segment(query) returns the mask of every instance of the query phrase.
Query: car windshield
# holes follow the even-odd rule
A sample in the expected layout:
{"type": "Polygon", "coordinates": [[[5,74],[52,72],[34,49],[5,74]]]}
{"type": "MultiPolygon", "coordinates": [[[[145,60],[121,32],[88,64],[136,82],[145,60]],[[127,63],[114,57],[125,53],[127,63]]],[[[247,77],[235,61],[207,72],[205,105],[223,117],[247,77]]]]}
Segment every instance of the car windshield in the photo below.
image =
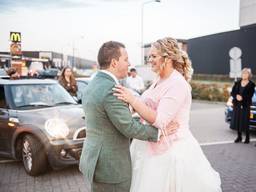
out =
{"type": "Polygon", "coordinates": [[[7,74],[5,70],[4,69],[0,69],[0,76],[7,76],[7,74]]]}
{"type": "Polygon", "coordinates": [[[15,107],[20,109],[35,108],[51,107],[59,105],[77,104],[67,91],[61,86],[58,84],[26,84],[24,85],[12,85],[11,88],[11,93],[15,107]]]}

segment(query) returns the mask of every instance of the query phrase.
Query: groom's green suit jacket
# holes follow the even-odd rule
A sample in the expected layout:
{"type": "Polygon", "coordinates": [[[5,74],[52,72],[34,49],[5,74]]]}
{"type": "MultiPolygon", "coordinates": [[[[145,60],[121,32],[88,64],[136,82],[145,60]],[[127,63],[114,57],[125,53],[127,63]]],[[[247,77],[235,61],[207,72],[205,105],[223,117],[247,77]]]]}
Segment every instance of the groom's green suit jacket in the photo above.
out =
{"type": "Polygon", "coordinates": [[[158,130],[152,126],[148,125],[144,125],[140,123],[139,119],[132,118],[131,113],[127,105],[113,95],[113,91],[112,89],[116,84],[113,78],[107,74],[99,71],[98,73],[89,84],[84,93],[83,100],[83,106],[86,117],[86,137],[81,155],[79,169],[87,178],[92,184],[92,181],[107,183],[119,183],[131,179],[131,174],[132,174],[130,153],[129,148],[130,142],[130,138],[136,138],[142,140],[157,141],[158,135],[158,130]]]}

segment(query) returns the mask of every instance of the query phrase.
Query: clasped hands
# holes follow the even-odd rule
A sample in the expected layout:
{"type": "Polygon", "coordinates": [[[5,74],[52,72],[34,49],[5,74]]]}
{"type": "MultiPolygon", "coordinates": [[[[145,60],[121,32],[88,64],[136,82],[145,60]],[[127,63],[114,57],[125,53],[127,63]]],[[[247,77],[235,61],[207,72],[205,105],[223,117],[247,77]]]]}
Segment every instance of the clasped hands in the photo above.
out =
{"type": "Polygon", "coordinates": [[[242,101],[243,99],[241,95],[237,94],[236,97],[236,98],[238,101],[242,101]]]}

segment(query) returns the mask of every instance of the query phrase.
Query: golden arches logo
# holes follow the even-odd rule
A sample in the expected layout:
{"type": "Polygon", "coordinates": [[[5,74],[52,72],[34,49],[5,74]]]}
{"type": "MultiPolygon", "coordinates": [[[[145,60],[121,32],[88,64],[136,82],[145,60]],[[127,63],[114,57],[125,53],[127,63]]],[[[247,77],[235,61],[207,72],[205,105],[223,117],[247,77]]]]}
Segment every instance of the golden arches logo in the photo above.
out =
{"type": "Polygon", "coordinates": [[[19,32],[10,32],[10,40],[13,42],[21,42],[21,33],[19,32]]]}

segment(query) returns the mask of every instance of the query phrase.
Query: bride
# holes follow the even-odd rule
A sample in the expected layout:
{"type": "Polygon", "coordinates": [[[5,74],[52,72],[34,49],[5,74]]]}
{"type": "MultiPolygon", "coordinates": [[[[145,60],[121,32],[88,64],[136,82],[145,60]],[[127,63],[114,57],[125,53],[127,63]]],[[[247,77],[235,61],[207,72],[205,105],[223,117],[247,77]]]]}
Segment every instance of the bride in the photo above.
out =
{"type": "Polygon", "coordinates": [[[172,38],[165,38],[156,41],[152,44],[149,55],[149,63],[151,64],[152,70],[158,74],[158,76],[154,83],[145,91],[140,100],[135,97],[124,87],[117,85],[114,94],[120,99],[130,104],[137,113],[141,116],[141,120],[158,128],[164,133],[165,127],[172,121],[178,122],[179,127],[176,133],[172,135],[162,137],[159,142],[155,143],[134,139],[130,148],[133,168],[132,177],[131,192],[221,192],[221,182],[219,174],[213,169],[201,149],[199,144],[193,136],[189,129],[189,119],[191,103],[191,88],[188,82],[191,79],[192,71],[191,63],[186,53],[180,49],[176,40],[172,38]]]}

